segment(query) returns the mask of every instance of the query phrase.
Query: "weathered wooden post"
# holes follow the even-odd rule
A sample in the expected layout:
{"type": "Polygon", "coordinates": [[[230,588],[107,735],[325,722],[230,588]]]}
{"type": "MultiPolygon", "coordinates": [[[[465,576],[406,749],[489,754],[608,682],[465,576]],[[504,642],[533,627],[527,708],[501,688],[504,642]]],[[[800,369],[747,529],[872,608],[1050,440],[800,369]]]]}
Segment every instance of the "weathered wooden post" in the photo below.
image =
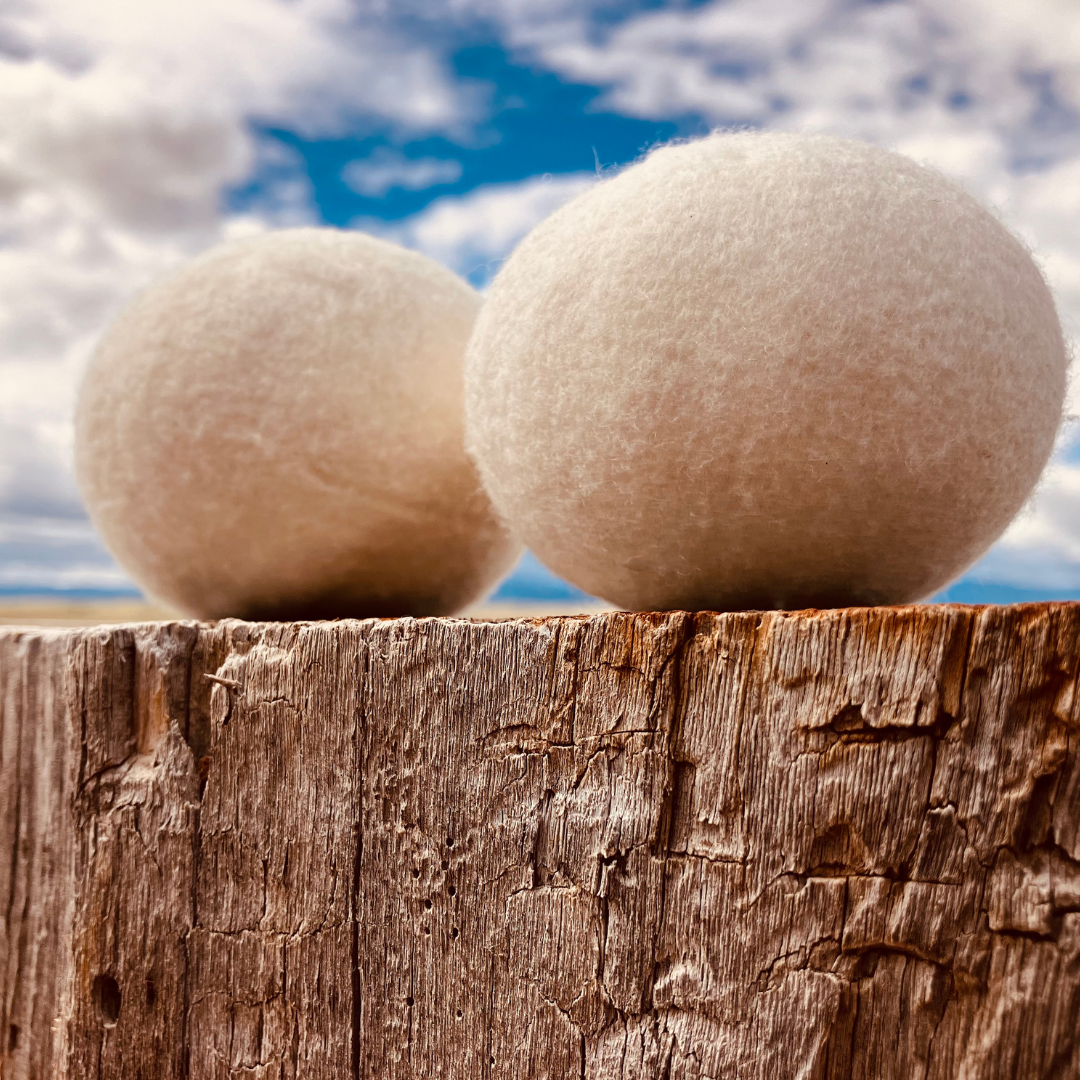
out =
{"type": "Polygon", "coordinates": [[[5,631],[0,638],[0,1076],[15,1078],[379,1078],[850,1078],[1078,1078],[1080,1070],[1080,605],[1046,604],[1007,608],[922,607],[728,615],[646,614],[480,623],[443,619],[298,624],[174,623],[64,631],[5,631]]]}

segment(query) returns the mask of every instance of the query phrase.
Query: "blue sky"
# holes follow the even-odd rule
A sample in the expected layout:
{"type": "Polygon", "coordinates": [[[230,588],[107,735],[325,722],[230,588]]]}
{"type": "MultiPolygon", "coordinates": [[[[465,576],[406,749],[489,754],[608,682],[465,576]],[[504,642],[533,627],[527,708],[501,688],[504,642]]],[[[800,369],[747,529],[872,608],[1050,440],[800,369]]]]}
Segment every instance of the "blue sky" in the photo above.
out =
{"type": "MultiPolygon", "coordinates": [[[[1075,342],[1080,324],[1080,13],[1071,0],[724,0],[695,3],[610,3],[582,0],[454,0],[384,4],[343,0],[189,0],[183,6],[132,0],[19,0],[0,9],[0,591],[81,593],[130,590],[131,585],[92,533],[71,478],[71,411],[80,372],[105,324],[135,291],[181,261],[229,237],[303,222],[364,228],[427,252],[483,288],[521,235],[567,198],[661,142],[729,125],[821,131],[869,139],[937,165],[988,202],[1031,244],[1055,291],[1067,333],[1075,342]]],[[[946,595],[970,602],[1080,596],[1080,447],[1070,424],[1036,498],[996,546],[946,595]]],[[[574,595],[528,559],[502,594],[574,595]]]]}
{"type": "MultiPolygon", "coordinates": [[[[419,212],[439,196],[461,195],[482,185],[514,182],[536,176],[574,174],[631,162],[650,147],[679,135],[707,132],[707,126],[692,118],[652,120],[621,115],[598,104],[599,88],[563,80],[557,75],[518,62],[495,40],[467,44],[447,59],[457,77],[474,87],[485,99],[489,113],[459,142],[445,135],[434,135],[397,145],[384,134],[374,133],[334,139],[307,139],[285,129],[262,128],[266,135],[299,157],[311,185],[313,202],[323,222],[345,228],[366,218],[397,222],[419,212]],[[402,160],[453,162],[459,166],[460,175],[417,189],[394,186],[374,195],[353,189],[346,180],[348,165],[380,153],[389,149],[402,160]]],[[[230,203],[242,208],[249,199],[258,204],[260,192],[258,181],[229,193],[230,203]]]]}

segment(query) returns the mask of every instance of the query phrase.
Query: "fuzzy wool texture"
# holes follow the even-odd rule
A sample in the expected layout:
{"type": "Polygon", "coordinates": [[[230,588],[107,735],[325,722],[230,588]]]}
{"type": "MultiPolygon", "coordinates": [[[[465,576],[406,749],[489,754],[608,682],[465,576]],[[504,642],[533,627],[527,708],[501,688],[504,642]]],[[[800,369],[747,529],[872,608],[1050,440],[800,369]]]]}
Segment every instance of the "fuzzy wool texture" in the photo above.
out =
{"type": "Polygon", "coordinates": [[[217,247],[142,294],[124,311],[100,345],[82,384],[76,415],[76,472],[90,516],[115,557],[150,595],[195,616],[285,619],[450,614],[480,596],[512,565],[520,550],[495,517],[463,444],[463,354],[481,299],[463,280],[425,257],[361,233],[295,228],[217,247]]]}
{"type": "Polygon", "coordinates": [[[1061,418],[1069,359],[1052,297],[1028,251],[995,217],[955,183],[901,155],[855,141],[775,133],[736,133],[667,147],[571,201],[530,233],[496,276],[470,342],[466,363],[467,439],[487,489],[504,520],[549,567],[587,592],[629,609],[769,609],[901,603],[927,596],[964,570],[993,542],[1025,502],[1049,457],[1061,418]]]}

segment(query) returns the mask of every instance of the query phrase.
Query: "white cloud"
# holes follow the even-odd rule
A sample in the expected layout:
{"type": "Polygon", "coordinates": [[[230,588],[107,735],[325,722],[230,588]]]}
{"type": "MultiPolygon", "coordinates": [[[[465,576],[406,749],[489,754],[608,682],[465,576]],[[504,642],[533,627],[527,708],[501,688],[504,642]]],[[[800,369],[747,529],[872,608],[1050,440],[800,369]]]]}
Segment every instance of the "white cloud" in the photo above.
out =
{"type": "Polygon", "coordinates": [[[482,186],[462,196],[445,196],[435,200],[423,211],[394,226],[378,226],[370,222],[358,222],[406,245],[417,249],[468,276],[490,277],[516,244],[530,229],[569,199],[595,182],[596,177],[588,172],[555,176],[533,177],[525,181],[482,186]]]}
{"type": "Polygon", "coordinates": [[[383,145],[364,158],[349,162],[342,171],[342,181],[357,193],[370,197],[378,197],[393,189],[420,190],[440,184],[451,183],[459,179],[462,173],[462,165],[456,160],[430,158],[409,158],[383,145]]]}
{"type": "Polygon", "coordinates": [[[132,589],[130,581],[111,559],[88,521],[83,518],[57,518],[49,516],[41,518],[26,517],[15,520],[0,520],[0,592],[11,590],[66,590],[127,591],[132,589]]]}
{"type": "Polygon", "coordinates": [[[1020,514],[997,544],[970,572],[973,578],[1031,589],[1058,590],[1075,590],[1080,584],[1080,465],[1058,459],[1047,469],[1033,503],[1020,514]]]}
{"type": "Polygon", "coordinates": [[[603,25],[565,11],[542,19],[543,5],[536,5],[531,18],[506,22],[506,33],[518,46],[566,76],[609,88],[603,104],[634,115],[660,118],[696,113],[719,123],[818,122],[880,139],[911,124],[920,129],[935,110],[962,117],[958,129],[971,128],[971,116],[1024,123],[1039,95],[1039,86],[1023,78],[1052,70],[1058,90],[1075,99],[1080,58],[1080,14],[1074,0],[1035,0],[1022,6],[999,0],[889,0],[873,3],[841,0],[717,0],[695,7],[669,6],[603,25]],[[972,110],[955,108],[966,91],[972,110]]]}

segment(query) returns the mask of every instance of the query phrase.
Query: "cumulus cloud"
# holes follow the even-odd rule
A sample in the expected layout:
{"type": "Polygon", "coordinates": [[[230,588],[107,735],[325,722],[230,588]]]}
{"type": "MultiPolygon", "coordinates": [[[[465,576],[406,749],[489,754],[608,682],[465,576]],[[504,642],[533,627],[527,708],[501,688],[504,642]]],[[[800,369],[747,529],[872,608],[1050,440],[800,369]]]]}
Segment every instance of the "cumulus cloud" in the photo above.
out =
{"type": "Polygon", "coordinates": [[[1075,592],[1080,584],[1080,465],[1059,458],[1050,465],[1042,479],[1036,499],[1020,514],[997,544],[970,572],[974,579],[1051,592],[1075,592]]]}
{"type": "Polygon", "coordinates": [[[460,123],[466,101],[428,51],[388,38],[385,32],[349,23],[349,4],[327,1],[291,3],[267,0],[191,0],[181,5],[120,0],[53,0],[41,5],[18,0],[5,14],[0,36],[7,55],[0,60],[0,191],[5,192],[3,227],[7,246],[34,231],[75,223],[150,235],[207,234],[220,228],[222,188],[247,177],[257,163],[258,143],[251,130],[253,121],[271,122],[310,135],[340,132],[367,116],[411,130],[431,131],[460,123]]]}
{"type": "Polygon", "coordinates": [[[1045,135],[1050,153],[1060,153],[1062,130],[1047,122],[1048,89],[1075,105],[1080,67],[1080,17],[1072,0],[1035,0],[1019,7],[1002,0],[799,0],[716,0],[692,7],[668,6],[604,23],[566,12],[541,19],[539,4],[531,19],[507,21],[506,34],[537,61],[572,78],[608,88],[599,105],[641,117],[701,116],[716,123],[778,124],[835,129],[886,142],[906,132],[941,128],[965,133],[982,124],[993,124],[1001,136],[1035,142],[1045,135]]]}
{"type": "Polygon", "coordinates": [[[13,519],[4,516],[0,521],[0,593],[24,591],[54,591],[135,592],[130,580],[115,564],[85,518],[24,517],[13,519]]]}
{"type": "Polygon", "coordinates": [[[394,226],[384,226],[368,221],[358,223],[424,253],[480,283],[484,283],[491,276],[517,243],[530,229],[569,199],[595,182],[595,174],[575,173],[556,176],[544,175],[519,182],[481,186],[462,196],[444,196],[435,200],[421,212],[394,226]]]}
{"type": "Polygon", "coordinates": [[[451,159],[421,158],[408,158],[398,151],[385,146],[377,148],[365,158],[351,161],[342,169],[342,181],[357,193],[370,197],[379,197],[393,189],[420,190],[440,184],[452,183],[460,178],[462,171],[461,163],[451,159]]]}

